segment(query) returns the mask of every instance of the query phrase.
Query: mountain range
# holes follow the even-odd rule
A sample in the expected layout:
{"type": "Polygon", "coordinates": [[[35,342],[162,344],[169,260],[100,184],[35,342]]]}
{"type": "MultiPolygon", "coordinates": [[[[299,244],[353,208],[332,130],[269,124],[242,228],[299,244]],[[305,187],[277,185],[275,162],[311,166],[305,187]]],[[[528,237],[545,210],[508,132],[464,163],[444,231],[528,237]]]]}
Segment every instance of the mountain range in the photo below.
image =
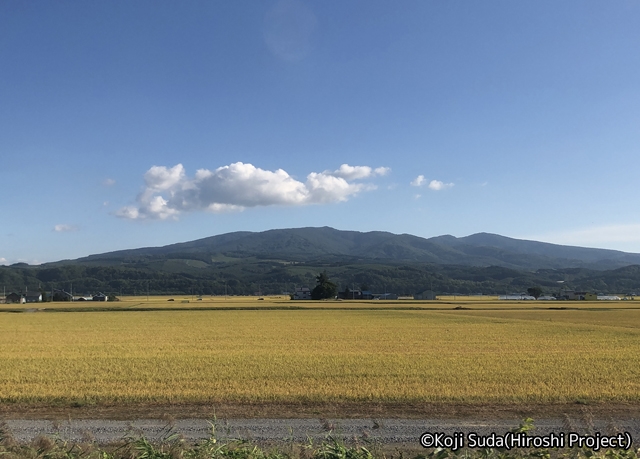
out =
{"type": "Polygon", "coordinates": [[[479,233],[459,238],[449,235],[440,236],[427,239],[407,234],[397,234],[376,231],[370,232],[342,231],[328,227],[281,229],[258,232],[234,232],[188,242],[173,244],[165,246],[116,251],[87,257],[75,260],[80,263],[106,263],[146,259],[169,258],[196,259],[208,263],[220,260],[255,258],[300,262],[350,260],[393,262],[416,262],[436,264],[485,267],[492,266],[529,270],[567,268],[584,268],[598,270],[607,270],[640,263],[640,254],[629,253],[613,250],[578,247],[515,239],[488,233],[479,233]]]}
{"type": "Polygon", "coordinates": [[[339,288],[358,286],[364,289],[410,294],[430,289],[440,293],[503,293],[520,292],[537,285],[552,294],[563,288],[611,293],[640,292],[640,254],[601,249],[567,246],[509,238],[495,234],[481,233],[459,238],[447,235],[427,239],[411,235],[375,231],[371,232],[342,231],[327,227],[268,230],[263,232],[235,232],[172,245],[123,250],[33,266],[18,264],[0,268],[0,283],[10,290],[39,289],[46,291],[72,288],[76,291],[133,294],[149,291],[158,294],[224,294],[279,293],[292,290],[296,285],[313,287],[317,274],[325,270],[339,288]]]}

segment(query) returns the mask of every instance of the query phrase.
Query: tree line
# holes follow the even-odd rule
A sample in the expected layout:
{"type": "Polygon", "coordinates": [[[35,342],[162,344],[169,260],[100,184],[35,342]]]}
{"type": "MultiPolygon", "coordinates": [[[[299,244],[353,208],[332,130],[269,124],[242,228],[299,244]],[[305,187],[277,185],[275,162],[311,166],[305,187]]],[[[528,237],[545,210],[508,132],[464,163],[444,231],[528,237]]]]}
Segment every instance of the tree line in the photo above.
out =
{"type": "Polygon", "coordinates": [[[224,295],[280,294],[304,286],[314,289],[318,284],[318,276],[325,276],[320,284],[325,292],[332,291],[328,282],[341,291],[354,286],[379,293],[388,292],[403,295],[410,295],[427,290],[432,290],[439,294],[500,294],[522,292],[533,286],[539,286],[542,294],[554,294],[562,288],[609,293],[627,293],[640,291],[640,266],[631,266],[609,271],[597,271],[581,269],[523,271],[498,267],[474,267],[450,265],[409,264],[335,263],[306,263],[288,264],[259,260],[248,262],[219,264],[197,269],[189,267],[169,270],[166,266],[138,263],[133,266],[102,266],[75,264],[36,267],[32,266],[20,266],[0,267],[0,285],[7,292],[41,291],[51,292],[57,289],[81,294],[102,292],[106,294],[127,295],[164,294],[224,295]]]}

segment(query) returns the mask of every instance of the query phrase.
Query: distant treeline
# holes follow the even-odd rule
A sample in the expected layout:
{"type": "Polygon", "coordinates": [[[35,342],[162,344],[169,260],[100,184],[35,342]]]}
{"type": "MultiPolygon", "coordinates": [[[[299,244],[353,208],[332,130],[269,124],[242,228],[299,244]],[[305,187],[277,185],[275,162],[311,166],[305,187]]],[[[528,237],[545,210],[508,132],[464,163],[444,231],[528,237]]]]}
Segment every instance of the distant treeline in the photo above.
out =
{"type": "Polygon", "coordinates": [[[220,295],[279,294],[301,286],[314,287],[318,273],[326,271],[331,281],[338,285],[339,290],[358,288],[379,293],[387,292],[402,295],[409,295],[431,289],[438,294],[500,294],[525,291],[532,286],[540,286],[545,294],[553,294],[563,289],[622,294],[640,292],[640,266],[636,265],[608,271],[597,271],[579,268],[563,269],[547,269],[531,272],[499,267],[475,267],[418,263],[386,264],[350,261],[325,263],[321,261],[291,264],[275,261],[255,260],[207,265],[196,260],[140,260],[115,266],[105,266],[77,263],[36,266],[16,265],[0,268],[0,284],[7,292],[42,291],[50,292],[55,288],[80,294],[99,292],[118,295],[171,294],[220,295]]]}

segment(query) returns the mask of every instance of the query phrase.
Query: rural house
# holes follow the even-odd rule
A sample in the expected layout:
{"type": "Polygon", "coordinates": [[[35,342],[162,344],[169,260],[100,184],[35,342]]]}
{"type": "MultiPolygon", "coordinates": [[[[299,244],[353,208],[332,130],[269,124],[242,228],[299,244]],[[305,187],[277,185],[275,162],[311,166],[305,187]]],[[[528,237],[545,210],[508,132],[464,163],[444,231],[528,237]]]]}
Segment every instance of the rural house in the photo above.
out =
{"type": "Polygon", "coordinates": [[[24,295],[25,301],[27,303],[31,303],[42,302],[42,293],[38,292],[29,292],[24,295]]]}
{"type": "Polygon", "coordinates": [[[311,300],[311,292],[309,288],[307,287],[296,287],[295,290],[293,297],[294,300],[311,300]]]}

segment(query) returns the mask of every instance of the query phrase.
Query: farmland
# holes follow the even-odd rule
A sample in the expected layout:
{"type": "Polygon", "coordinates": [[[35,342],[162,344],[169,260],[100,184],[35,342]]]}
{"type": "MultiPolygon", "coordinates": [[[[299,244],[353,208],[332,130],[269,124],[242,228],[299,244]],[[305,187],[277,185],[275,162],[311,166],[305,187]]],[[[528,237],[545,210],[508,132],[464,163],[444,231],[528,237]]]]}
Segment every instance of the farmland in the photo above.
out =
{"type": "MultiPolygon", "coordinates": [[[[244,403],[312,403],[337,402],[360,403],[541,403],[640,402],[640,311],[632,307],[636,302],[562,303],[577,309],[553,310],[536,302],[508,303],[491,302],[457,305],[446,302],[306,302],[300,307],[323,307],[327,309],[294,309],[296,303],[280,299],[180,302],[188,300],[161,298],[143,302],[141,297],[112,304],[116,309],[108,311],[80,309],[55,312],[0,313],[0,358],[4,365],[0,377],[0,402],[4,404],[38,405],[94,405],[239,402],[244,403]],[[132,308],[146,303],[150,310],[132,308]]],[[[49,303],[47,308],[68,307],[65,303],[49,303]]]]}

